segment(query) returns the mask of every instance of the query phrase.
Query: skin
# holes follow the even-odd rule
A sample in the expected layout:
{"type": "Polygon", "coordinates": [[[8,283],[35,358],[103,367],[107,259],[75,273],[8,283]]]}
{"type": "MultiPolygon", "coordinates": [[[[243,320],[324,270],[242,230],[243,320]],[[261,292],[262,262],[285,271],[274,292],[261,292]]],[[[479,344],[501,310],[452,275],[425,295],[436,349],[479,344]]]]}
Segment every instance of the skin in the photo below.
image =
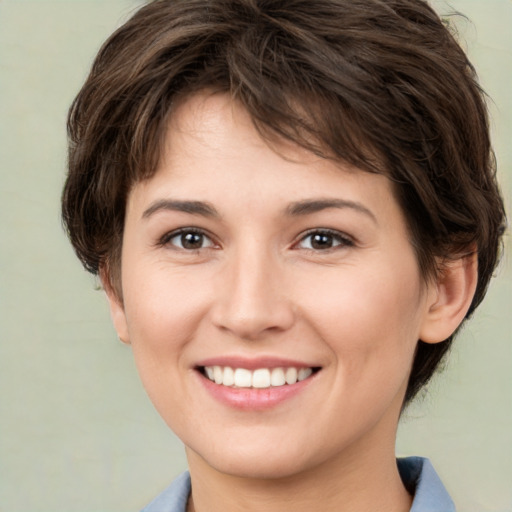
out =
{"type": "Polygon", "coordinates": [[[419,270],[405,221],[387,178],[316,157],[283,141],[272,150],[257,133],[243,108],[226,96],[198,94],[178,107],[170,120],[164,156],[154,177],[133,187],[128,200],[122,254],[122,302],[106,282],[113,320],[121,340],[131,344],[141,379],[158,412],[186,445],[193,490],[188,510],[206,511],[259,510],[409,511],[411,499],[402,484],[396,468],[394,449],[397,423],[418,338],[432,343],[446,338],[459,324],[470,302],[476,274],[474,260],[454,261],[436,282],[425,283],[419,270]],[[225,356],[290,358],[321,369],[301,392],[268,410],[241,410],[219,402],[206,390],[196,366],[202,359],[225,356]],[[184,248],[177,230],[191,227],[204,233],[196,249],[184,248]],[[327,230],[326,247],[312,246],[311,230],[318,234],[327,230]],[[338,201],[337,206],[318,207],[318,200],[338,201]]]}

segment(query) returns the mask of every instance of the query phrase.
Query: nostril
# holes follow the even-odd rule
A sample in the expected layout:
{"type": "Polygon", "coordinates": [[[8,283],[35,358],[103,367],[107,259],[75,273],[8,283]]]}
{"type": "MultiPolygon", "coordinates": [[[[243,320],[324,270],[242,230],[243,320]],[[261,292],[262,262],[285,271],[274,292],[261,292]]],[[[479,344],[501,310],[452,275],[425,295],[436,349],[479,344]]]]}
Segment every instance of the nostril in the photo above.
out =
{"type": "Polygon", "coordinates": [[[230,309],[218,310],[213,317],[213,321],[216,326],[223,331],[232,333],[240,339],[249,341],[256,340],[271,333],[283,332],[289,329],[294,323],[295,316],[291,308],[284,304],[271,306],[267,305],[259,306],[255,305],[251,308],[247,305],[239,304],[230,309]]]}

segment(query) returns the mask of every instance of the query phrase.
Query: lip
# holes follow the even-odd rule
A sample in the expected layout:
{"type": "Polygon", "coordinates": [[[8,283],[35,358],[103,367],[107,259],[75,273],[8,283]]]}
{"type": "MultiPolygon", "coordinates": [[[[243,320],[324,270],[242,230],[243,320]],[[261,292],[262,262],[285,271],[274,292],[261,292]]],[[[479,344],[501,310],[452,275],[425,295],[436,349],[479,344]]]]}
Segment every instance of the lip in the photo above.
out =
{"type": "Polygon", "coordinates": [[[317,379],[319,371],[315,372],[308,378],[291,385],[287,385],[265,388],[237,388],[220,385],[210,380],[202,373],[201,369],[206,366],[228,366],[234,368],[244,368],[250,370],[255,370],[261,368],[294,367],[299,368],[320,368],[320,366],[296,360],[271,357],[262,357],[250,359],[236,356],[209,358],[198,362],[195,366],[195,372],[201,384],[210,396],[220,403],[229,407],[243,411],[263,411],[272,409],[298,395],[317,379]]]}
{"type": "Polygon", "coordinates": [[[290,367],[303,368],[320,368],[320,365],[309,362],[271,356],[263,356],[255,358],[251,358],[236,356],[224,356],[222,357],[215,357],[206,359],[198,362],[194,365],[196,368],[210,366],[226,366],[234,368],[242,368],[250,370],[255,370],[261,368],[269,368],[269,369],[281,367],[286,368],[290,367]]]}

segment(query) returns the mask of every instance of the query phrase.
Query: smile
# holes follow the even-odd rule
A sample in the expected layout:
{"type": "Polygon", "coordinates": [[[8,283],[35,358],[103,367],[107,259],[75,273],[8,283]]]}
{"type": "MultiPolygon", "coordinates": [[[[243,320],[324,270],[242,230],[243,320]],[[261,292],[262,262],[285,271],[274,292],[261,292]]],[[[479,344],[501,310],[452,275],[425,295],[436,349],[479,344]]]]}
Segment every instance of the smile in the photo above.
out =
{"type": "Polygon", "coordinates": [[[203,375],[213,382],[222,386],[238,388],[252,388],[263,389],[273,387],[278,387],[295,384],[308,378],[315,372],[316,368],[298,368],[294,367],[260,368],[254,370],[250,370],[245,368],[234,368],[227,366],[205,366],[203,369],[203,375]]]}

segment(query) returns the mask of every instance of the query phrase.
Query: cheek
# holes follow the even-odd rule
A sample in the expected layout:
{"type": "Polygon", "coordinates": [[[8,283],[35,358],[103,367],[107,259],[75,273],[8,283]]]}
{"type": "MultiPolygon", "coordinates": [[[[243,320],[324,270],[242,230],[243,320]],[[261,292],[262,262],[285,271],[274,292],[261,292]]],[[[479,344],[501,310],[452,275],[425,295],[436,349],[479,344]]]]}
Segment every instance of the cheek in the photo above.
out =
{"type": "Polygon", "coordinates": [[[128,325],[133,345],[139,340],[144,340],[145,344],[170,346],[175,339],[187,340],[188,331],[193,327],[205,308],[209,298],[209,292],[205,285],[205,277],[199,272],[193,272],[170,268],[164,263],[158,263],[150,262],[146,265],[125,265],[130,269],[129,276],[124,277],[125,305],[128,325]]]}
{"type": "Polygon", "coordinates": [[[125,267],[130,270],[124,278],[125,304],[126,319],[135,362],[143,384],[147,392],[157,409],[164,407],[163,398],[169,399],[168,388],[179,389],[184,376],[189,369],[186,358],[186,349],[189,343],[197,337],[197,330],[208,307],[209,295],[208,291],[204,286],[204,276],[191,277],[193,273],[186,274],[171,270],[163,265],[133,265],[125,267]]]}
{"type": "Polygon", "coordinates": [[[309,305],[310,323],[316,329],[316,333],[331,350],[331,363],[329,373],[333,379],[324,403],[334,417],[338,418],[336,425],[346,424],[348,431],[355,433],[368,430],[390,411],[396,411],[390,416],[392,429],[400,410],[408,381],[417,342],[419,288],[410,285],[404,288],[395,279],[379,277],[378,281],[371,276],[366,279],[361,276],[353,281],[347,277],[327,294],[323,294],[323,299],[312,300],[309,305]]]}
{"type": "Polygon", "coordinates": [[[125,309],[135,363],[142,383],[150,399],[163,418],[175,429],[179,430],[180,417],[186,416],[187,405],[191,402],[184,384],[189,368],[186,356],[188,344],[197,337],[197,327],[205,307],[206,298],[190,279],[182,280],[178,275],[170,276],[168,272],[157,272],[145,273],[142,268],[140,271],[133,270],[132,276],[138,275],[136,279],[132,278],[126,293],[125,309]]]}
{"type": "Polygon", "coordinates": [[[303,304],[303,311],[309,322],[329,346],[339,364],[345,367],[344,376],[352,375],[356,379],[369,369],[381,375],[385,373],[408,373],[409,368],[419,335],[422,303],[421,285],[415,261],[404,261],[399,270],[390,265],[367,266],[374,271],[358,271],[354,268],[334,269],[328,280],[312,279],[297,293],[308,302],[303,304]],[[319,286],[314,284],[322,281],[330,286],[319,286]]]}

